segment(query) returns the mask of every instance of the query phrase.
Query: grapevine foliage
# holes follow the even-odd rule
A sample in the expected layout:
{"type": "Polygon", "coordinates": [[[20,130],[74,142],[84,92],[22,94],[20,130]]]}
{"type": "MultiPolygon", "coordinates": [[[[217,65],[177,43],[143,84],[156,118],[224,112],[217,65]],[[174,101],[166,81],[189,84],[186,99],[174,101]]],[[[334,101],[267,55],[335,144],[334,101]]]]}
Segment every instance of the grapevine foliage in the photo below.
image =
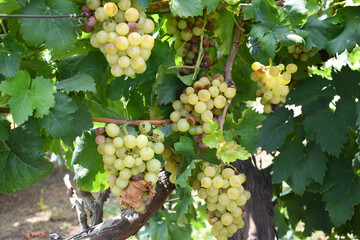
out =
{"type": "MultiPolygon", "coordinates": [[[[224,0],[172,0],[163,8],[171,14],[150,14],[153,10],[145,10],[155,24],[153,35],[155,40],[145,73],[131,76],[114,77],[104,54],[90,44],[91,33],[82,32],[82,27],[73,27],[69,19],[21,18],[0,18],[0,108],[10,108],[10,113],[0,113],[0,192],[10,194],[26,188],[51,174],[54,164],[44,156],[48,151],[64,159],[66,166],[74,172],[78,188],[95,193],[109,187],[103,161],[95,141],[93,117],[100,117],[135,120],[140,119],[168,119],[173,110],[172,103],[182,95],[187,87],[191,86],[203,76],[221,74],[231,50],[235,29],[242,28],[240,46],[233,64],[232,79],[236,87],[236,93],[227,112],[223,128],[209,121],[209,134],[201,139],[208,149],[198,152],[198,142],[188,133],[176,132],[169,126],[159,128],[166,134],[165,146],[171,148],[172,154],[159,159],[173,176],[170,180],[178,187],[171,197],[182,199],[172,204],[175,214],[159,210],[138,234],[139,239],[149,236],[153,239],[190,239],[192,231],[208,227],[205,204],[195,208],[191,185],[209,163],[216,165],[241,159],[245,159],[261,150],[273,155],[273,159],[262,171],[271,177],[275,202],[274,221],[279,235],[304,239],[317,230],[322,230],[333,239],[335,235],[343,236],[350,234],[359,238],[360,212],[360,71],[360,1],[341,1],[289,0],[282,4],[271,0],[237,1],[224,0]],[[179,45],[180,34],[168,33],[167,24],[172,19],[204,19],[215,11],[219,13],[217,21],[201,37],[215,40],[214,48],[208,52],[212,59],[210,66],[182,77],[179,70],[185,64],[179,52],[184,49],[179,45]],[[260,114],[262,107],[255,103],[259,84],[251,80],[253,62],[261,62],[263,67],[296,64],[298,69],[288,86],[290,91],[282,107],[269,114],[260,114]],[[300,221],[306,226],[300,231],[296,227],[300,221]]],[[[72,0],[9,0],[0,2],[0,14],[40,14],[44,15],[79,14],[83,5],[90,1],[72,0]]],[[[137,0],[138,7],[145,9],[155,1],[137,0]]],[[[134,129],[128,126],[127,131],[134,134],[134,129]]],[[[193,235],[194,239],[206,237],[193,235]]],[[[194,61],[189,66],[196,67],[194,61]]],[[[200,46],[199,38],[195,43],[200,46]]]]}

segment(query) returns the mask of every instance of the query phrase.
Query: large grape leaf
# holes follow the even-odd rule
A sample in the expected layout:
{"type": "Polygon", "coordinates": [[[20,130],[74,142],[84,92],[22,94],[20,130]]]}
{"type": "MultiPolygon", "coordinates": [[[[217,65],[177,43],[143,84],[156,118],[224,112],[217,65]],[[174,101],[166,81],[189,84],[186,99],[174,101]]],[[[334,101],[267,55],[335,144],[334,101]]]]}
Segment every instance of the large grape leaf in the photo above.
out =
{"type": "Polygon", "coordinates": [[[328,42],[327,48],[330,54],[341,53],[347,49],[350,53],[355,46],[355,45],[360,43],[360,24],[358,20],[360,16],[360,6],[355,7],[348,7],[342,8],[337,10],[337,14],[344,18],[344,28],[342,32],[336,37],[328,42]]]}
{"type": "Polygon", "coordinates": [[[285,22],[290,22],[290,23],[292,27],[296,27],[303,24],[308,14],[308,11],[306,7],[307,3],[305,0],[289,0],[284,3],[284,13],[281,17],[282,21],[285,22]]]}
{"type": "Polygon", "coordinates": [[[307,20],[306,24],[303,26],[302,30],[304,30],[308,32],[308,34],[305,39],[306,43],[306,47],[310,49],[314,47],[318,48],[319,49],[323,49],[327,47],[328,42],[336,36],[337,36],[342,27],[335,24],[334,24],[331,18],[323,19],[319,19],[314,16],[310,16],[307,20]]]}
{"type": "Polygon", "coordinates": [[[14,76],[19,68],[20,65],[21,55],[25,50],[24,46],[19,43],[14,37],[13,35],[8,34],[3,38],[3,42],[0,45],[0,74],[3,74],[4,76],[9,78],[14,76]]]}
{"type": "Polygon", "coordinates": [[[168,222],[167,225],[168,232],[171,238],[171,240],[178,240],[191,239],[191,237],[192,229],[190,224],[188,224],[184,227],[181,227],[178,225],[177,224],[168,222]]]}
{"type": "MultiPolygon", "coordinates": [[[[21,24],[21,31],[26,42],[30,45],[35,46],[45,42],[45,44],[49,49],[53,49],[55,51],[66,51],[70,49],[76,41],[76,34],[70,20],[66,18],[56,18],[52,19],[40,18],[20,18],[19,20],[21,24]]],[[[22,10],[22,14],[45,15],[50,15],[73,14],[79,12],[79,8],[73,3],[69,1],[64,1],[50,0],[46,1],[40,0],[32,0],[30,4],[26,5],[22,10]]]]}
{"type": "Polygon", "coordinates": [[[356,119],[355,112],[356,112],[355,103],[350,99],[340,99],[336,105],[336,111],[332,112],[328,107],[323,108],[317,111],[306,116],[304,122],[305,130],[309,133],[315,133],[316,137],[316,142],[320,144],[321,148],[331,154],[338,157],[344,144],[350,135],[349,125],[350,126],[354,127],[356,119]],[[335,137],[328,137],[330,136],[337,136],[335,137]]]}
{"type": "Polygon", "coordinates": [[[220,45],[218,49],[221,55],[225,55],[229,54],[231,48],[233,37],[233,27],[235,23],[234,19],[231,13],[225,10],[219,12],[220,14],[219,19],[215,22],[214,27],[214,35],[219,39],[219,43],[220,45]]]}
{"type": "Polygon", "coordinates": [[[190,1],[186,0],[172,0],[170,4],[170,9],[173,15],[181,17],[198,16],[202,16],[203,12],[203,7],[201,1],[202,0],[194,0],[190,1]]]}
{"type": "Polygon", "coordinates": [[[11,123],[6,120],[0,120],[0,141],[2,141],[9,140],[10,124],[11,123]]]}
{"type": "Polygon", "coordinates": [[[106,179],[108,175],[104,170],[104,164],[101,156],[97,151],[97,145],[95,141],[96,135],[92,132],[86,132],[80,137],[76,138],[76,147],[74,151],[71,164],[74,166],[75,174],[75,178],[77,182],[77,187],[83,190],[91,192],[97,192],[102,190],[106,188],[107,184],[106,179]]]}
{"type": "Polygon", "coordinates": [[[0,12],[3,14],[9,14],[16,10],[20,9],[21,7],[16,0],[0,0],[0,12]]]}
{"type": "Polygon", "coordinates": [[[161,65],[158,69],[158,73],[156,76],[155,94],[157,95],[157,103],[161,105],[169,104],[170,103],[174,102],[179,94],[186,86],[179,79],[174,71],[168,70],[168,66],[161,65]]]}
{"type": "Polygon", "coordinates": [[[192,138],[185,136],[181,136],[180,138],[180,142],[175,143],[174,145],[175,151],[175,153],[179,154],[183,154],[188,156],[192,156],[194,153],[194,142],[192,138]]]}
{"type": "Polygon", "coordinates": [[[42,77],[36,77],[35,79],[31,79],[28,72],[23,71],[19,71],[17,75],[10,79],[1,82],[0,87],[0,91],[1,91],[11,96],[10,100],[8,102],[11,108],[10,111],[14,118],[14,120],[17,124],[21,124],[27,120],[29,116],[33,116],[33,110],[36,110],[35,117],[41,117],[45,115],[49,114],[49,110],[55,103],[54,94],[56,91],[55,87],[51,84],[50,80],[42,77]]]}
{"type": "Polygon", "coordinates": [[[151,234],[151,239],[154,240],[161,240],[168,239],[167,222],[165,221],[156,221],[152,219],[149,222],[151,234]]]}
{"type": "Polygon", "coordinates": [[[310,144],[307,148],[308,148],[308,153],[306,157],[304,154],[304,149],[301,141],[297,140],[297,141],[285,143],[280,151],[280,155],[274,159],[273,172],[272,179],[273,183],[279,183],[286,180],[290,179],[291,182],[290,185],[295,193],[301,195],[305,192],[305,187],[314,181],[321,183],[325,176],[327,158],[325,156],[318,145],[314,144],[310,144]]]}
{"type": "Polygon", "coordinates": [[[335,226],[338,226],[345,223],[354,213],[354,206],[360,203],[360,177],[355,174],[352,168],[350,161],[346,160],[332,159],[328,166],[328,170],[323,189],[323,199],[326,203],[326,209],[328,210],[331,220],[335,226]]]}
{"type": "Polygon", "coordinates": [[[79,74],[71,77],[67,79],[62,80],[56,84],[55,85],[58,89],[62,89],[68,92],[70,91],[74,91],[78,92],[81,91],[85,91],[96,92],[95,84],[94,80],[91,76],[84,74],[79,74]]]}
{"type": "Polygon", "coordinates": [[[263,125],[260,129],[261,133],[260,138],[257,144],[257,147],[261,147],[269,153],[276,150],[277,147],[281,147],[285,140],[286,135],[292,132],[293,128],[292,124],[293,120],[293,112],[285,108],[281,108],[277,113],[267,115],[267,118],[263,121],[263,125]]]}
{"type": "Polygon", "coordinates": [[[0,145],[0,192],[11,194],[17,190],[24,189],[47,176],[52,172],[53,166],[44,156],[45,154],[40,150],[44,140],[40,137],[36,137],[28,134],[19,127],[10,131],[9,140],[0,145]]]}
{"type": "Polygon", "coordinates": [[[187,167],[176,179],[175,184],[180,186],[184,188],[185,187],[189,184],[188,181],[189,177],[191,177],[192,173],[196,166],[195,164],[201,161],[202,160],[193,160],[187,167]]]}
{"type": "Polygon", "coordinates": [[[257,128],[266,117],[248,108],[243,113],[242,117],[238,123],[234,123],[231,115],[228,115],[226,119],[229,126],[225,125],[225,129],[232,131],[239,141],[240,145],[244,146],[248,152],[252,154],[256,152],[256,144],[260,137],[260,130],[257,128]]]}
{"type": "Polygon", "coordinates": [[[54,138],[61,138],[66,136],[72,132],[73,128],[73,117],[71,116],[77,109],[76,103],[70,98],[65,94],[58,91],[55,95],[55,99],[56,103],[54,107],[50,109],[49,115],[45,116],[41,119],[41,126],[46,129],[46,134],[54,138]]]}
{"type": "Polygon", "coordinates": [[[215,11],[216,11],[217,8],[220,2],[220,0],[203,0],[201,1],[204,9],[205,8],[207,9],[207,13],[209,13],[215,11]]]}
{"type": "Polygon", "coordinates": [[[336,94],[343,98],[360,97],[360,86],[359,82],[360,76],[360,72],[358,71],[354,71],[348,67],[346,66],[341,69],[341,71],[333,72],[332,74],[333,82],[333,86],[334,86],[336,90],[336,94]]]}

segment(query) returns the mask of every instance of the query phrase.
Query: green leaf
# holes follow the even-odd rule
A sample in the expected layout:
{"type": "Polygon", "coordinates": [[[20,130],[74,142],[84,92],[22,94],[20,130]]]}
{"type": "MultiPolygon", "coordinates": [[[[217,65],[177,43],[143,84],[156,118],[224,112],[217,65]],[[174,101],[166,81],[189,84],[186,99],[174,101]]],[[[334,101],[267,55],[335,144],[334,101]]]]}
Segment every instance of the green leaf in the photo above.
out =
{"type": "Polygon", "coordinates": [[[228,163],[234,162],[237,160],[244,160],[248,159],[251,155],[245,149],[245,148],[239,145],[234,141],[229,141],[231,142],[226,142],[221,146],[218,149],[217,153],[217,157],[223,161],[223,162],[228,163]]]}
{"type": "Polygon", "coordinates": [[[186,0],[172,0],[170,3],[170,9],[173,15],[186,18],[192,16],[202,16],[203,12],[203,7],[201,1],[202,0],[194,0],[190,1],[186,0]]]}
{"type": "Polygon", "coordinates": [[[184,136],[181,136],[180,138],[180,142],[178,142],[174,144],[175,152],[177,154],[183,154],[188,156],[192,156],[194,153],[194,142],[192,138],[184,136]]]}
{"type": "Polygon", "coordinates": [[[214,35],[219,39],[219,43],[220,45],[218,49],[221,55],[228,55],[230,51],[232,43],[233,37],[233,27],[235,23],[234,19],[230,12],[223,10],[224,11],[219,11],[220,17],[219,15],[219,19],[215,22],[214,27],[214,35]]]}
{"type": "Polygon", "coordinates": [[[154,240],[161,240],[168,239],[167,222],[165,221],[161,221],[161,222],[150,220],[149,222],[151,234],[151,239],[154,240]]]}
{"type": "Polygon", "coordinates": [[[326,208],[329,213],[331,220],[335,226],[338,226],[345,223],[354,213],[354,206],[360,203],[360,177],[353,173],[351,164],[347,161],[340,161],[337,159],[333,159],[330,163],[328,167],[329,168],[323,189],[327,191],[323,193],[323,199],[326,203],[326,208]]]}
{"type": "Polygon", "coordinates": [[[137,0],[136,3],[139,4],[142,9],[146,9],[150,3],[152,1],[150,0],[137,0]]]}
{"type": "Polygon", "coordinates": [[[277,7],[272,0],[253,0],[252,2],[252,6],[254,14],[255,20],[258,21],[262,22],[265,26],[272,28],[276,26],[279,18],[278,13],[277,7]]]}
{"type": "Polygon", "coordinates": [[[0,120],[0,141],[4,141],[9,140],[10,124],[11,123],[6,120],[0,120]]]}
{"type": "Polygon", "coordinates": [[[97,148],[98,147],[95,141],[96,134],[92,132],[86,132],[80,137],[76,138],[76,147],[74,151],[71,164],[74,166],[75,172],[75,178],[77,181],[77,187],[83,190],[91,192],[97,192],[105,189],[107,185],[106,183],[106,179],[108,175],[104,170],[104,164],[101,155],[98,153],[97,148]]]}
{"type": "Polygon", "coordinates": [[[191,225],[189,225],[189,224],[184,227],[181,227],[174,223],[169,223],[168,221],[167,226],[170,237],[171,240],[178,240],[191,239],[191,235],[192,231],[191,225]]]}
{"type": "Polygon", "coordinates": [[[24,189],[46,177],[52,172],[53,166],[44,156],[45,154],[40,150],[44,140],[40,137],[35,137],[28,134],[20,128],[17,128],[10,131],[9,140],[0,145],[0,192],[8,194],[12,194],[17,190],[24,189]]]}
{"type": "Polygon", "coordinates": [[[188,182],[189,176],[190,178],[192,174],[192,170],[194,170],[196,166],[195,164],[201,161],[202,160],[193,160],[187,167],[176,179],[175,184],[180,186],[184,188],[187,186],[189,186],[191,183],[188,182]]]}
{"type": "Polygon", "coordinates": [[[66,92],[75,91],[77,92],[82,91],[96,92],[96,86],[94,80],[91,76],[84,74],[79,74],[69,78],[61,81],[55,84],[55,85],[58,89],[62,89],[66,91],[66,92]]]}
{"type": "Polygon", "coordinates": [[[0,0],[0,12],[3,14],[9,14],[15,11],[16,10],[20,9],[21,7],[16,0],[0,0]]]}
{"type": "Polygon", "coordinates": [[[350,98],[355,97],[359,98],[360,96],[360,87],[358,79],[360,78],[360,72],[358,71],[354,71],[348,67],[343,67],[340,73],[340,71],[334,72],[332,73],[333,83],[336,89],[336,94],[343,98],[350,98]]]}
{"type": "Polygon", "coordinates": [[[293,128],[292,124],[293,120],[293,113],[285,108],[281,108],[277,113],[267,115],[267,118],[263,121],[263,125],[260,129],[261,133],[260,138],[257,144],[257,147],[261,147],[269,153],[276,150],[277,147],[281,147],[285,140],[286,135],[292,132],[293,128]]]}
{"type": "Polygon", "coordinates": [[[296,27],[303,24],[304,23],[308,13],[308,11],[306,7],[307,2],[304,0],[289,0],[284,3],[284,11],[285,15],[282,21],[288,21],[290,22],[292,27],[296,27]]]}
{"type": "Polygon", "coordinates": [[[191,190],[192,190],[190,186],[185,187],[187,188],[182,188],[178,190],[180,194],[179,193],[179,197],[181,200],[177,206],[175,207],[178,223],[181,226],[185,225],[184,224],[183,219],[186,219],[184,215],[189,212],[191,208],[194,201],[194,200],[191,194],[191,190]]]}
{"type": "Polygon", "coordinates": [[[16,74],[18,69],[19,69],[21,57],[22,54],[25,50],[24,46],[19,43],[14,37],[13,35],[8,34],[3,38],[3,42],[0,46],[0,74],[2,74],[6,77],[8,78],[12,77],[16,74]]]}
{"type": "Polygon", "coordinates": [[[207,13],[212,13],[210,12],[216,11],[217,8],[220,2],[220,0],[202,0],[201,3],[202,1],[202,6],[207,9],[207,13]]]}
{"type": "Polygon", "coordinates": [[[284,144],[280,151],[280,155],[274,159],[273,172],[272,179],[273,183],[280,183],[289,179],[292,183],[290,185],[295,193],[301,195],[305,192],[305,187],[314,181],[321,183],[325,177],[326,165],[327,159],[321,150],[320,147],[315,144],[311,144],[308,148],[308,153],[307,158],[304,154],[304,149],[301,141],[297,141],[292,142],[288,142],[284,144]]]}
{"type": "Polygon", "coordinates": [[[212,149],[214,148],[218,148],[220,145],[218,141],[218,139],[217,135],[209,134],[210,135],[206,135],[202,140],[204,144],[208,147],[212,149]]]}
{"type": "Polygon", "coordinates": [[[75,55],[85,55],[89,53],[90,51],[94,51],[95,49],[90,43],[89,39],[87,38],[83,38],[85,39],[80,39],[76,41],[75,45],[72,46],[72,48],[66,51],[52,51],[51,53],[52,59],[54,59],[63,60],[63,59],[71,57],[75,55]]]}
{"type": "Polygon", "coordinates": [[[157,96],[157,103],[161,105],[164,104],[162,105],[168,104],[173,102],[177,99],[176,96],[183,90],[180,90],[185,88],[185,86],[177,77],[173,72],[174,71],[169,71],[168,66],[161,65],[158,69],[158,73],[156,77],[155,93],[157,96]]]}
{"type": "Polygon", "coordinates": [[[9,103],[14,120],[17,124],[21,124],[25,122],[28,118],[28,117],[33,115],[33,110],[36,110],[35,117],[41,117],[45,115],[49,114],[49,109],[55,104],[54,95],[56,91],[54,87],[49,80],[42,77],[36,77],[35,79],[31,79],[28,73],[23,71],[19,71],[17,75],[0,83],[0,91],[1,91],[11,96],[9,103]]]}
{"type": "MultiPolygon", "coordinates": [[[[51,20],[44,18],[20,18],[19,20],[21,24],[21,31],[25,40],[29,45],[36,46],[45,42],[45,44],[49,49],[53,49],[55,51],[66,51],[70,49],[76,41],[76,35],[69,19],[65,18],[56,18],[51,20]]],[[[69,1],[64,1],[50,0],[46,1],[40,0],[32,0],[31,4],[27,4],[22,10],[22,14],[39,15],[56,15],[78,13],[79,9],[75,4],[69,1]]]]}
{"type": "Polygon", "coordinates": [[[327,48],[330,54],[341,53],[346,50],[350,53],[357,43],[359,43],[360,35],[360,25],[358,19],[360,16],[360,6],[357,7],[348,7],[342,8],[337,10],[337,14],[344,18],[344,28],[342,32],[336,37],[328,42],[327,48]]]}
{"type": "Polygon", "coordinates": [[[324,19],[320,20],[314,16],[310,16],[307,20],[306,24],[303,26],[302,30],[308,31],[308,35],[305,39],[306,43],[306,47],[310,49],[314,47],[318,48],[319,49],[325,49],[329,41],[335,37],[338,33],[340,29],[340,26],[335,25],[332,20],[331,18],[324,19]]]}
{"type": "Polygon", "coordinates": [[[349,126],[355,126],[355,104],[352,100],[344,99],[340,99],[337,103],[336,110],[334,114],[328,107],[326,107],[306,116],[304,122],[305,130],[310,133],[315,133],[316,137],[316,142],[320,144],[321,148],[331,154],[336,156],[340,156],[339,155],[343,146],[347,139],[350,135],[349,126]],[[330,136],[337,136],[335,137],[328,137],[330,136]]]}
{"type": "Polygon", "coordinates": [[[41,125],[46,131],[47,136],[50,136],[54,138],[61,138],[66,136],[72,132],[73,128],[73,118],[71,115],[77,110],[77,106],[71,98],[67,97],[67,95],[58,91],[55,96],[56,103],[54,107],[50,109],[49,115],[45,116],[41,119],[41,125]]]}
{"type": "Polygon", "coordinates": [[[202,160],[210,163],[219,165],[221,163],[219,159],[216,156],[216,149],[206,149],[208,150],[204,150],[200,151],[199,158],[200,159],[202,160]]]}
{"type": "Polygon", "coordinates": [[[243,115],[238,124],[234,122],[231,115],[227,115],[227,122],[230,122],[230,128],[234,133],[234,135],[239,135],[238,137],[240,145],[244,146],[247,150],[248,152],[252,154],[256,152],[256,144],[259,140],[260,136],[260,130],[257,128],[266,117],[265,116],[254,111],[249,108],[243,112],[243,115]]]}

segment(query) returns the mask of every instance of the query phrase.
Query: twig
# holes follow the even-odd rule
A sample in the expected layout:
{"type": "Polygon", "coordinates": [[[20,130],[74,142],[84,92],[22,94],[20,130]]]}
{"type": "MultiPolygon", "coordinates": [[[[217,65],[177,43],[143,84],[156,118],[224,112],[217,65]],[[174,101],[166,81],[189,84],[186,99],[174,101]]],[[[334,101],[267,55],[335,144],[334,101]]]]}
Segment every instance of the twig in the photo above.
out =
{"type": "Polygon", "coordinates": [[[10,113],[10,108],[0,108],[0,113],[10,113]]]}
{"type": "Polygon", "coordinates": [[[173,122],[169,119],[161,120],[124,120],[107,118],[95,117],[94,117],[91,119],[95,122],[110,123],[114,123],[120,125],[128,124],[130,126],[136,126],[140,125],[141,122],[146,121],[153,125],[157,125],[166,126],[172,123],[173,122]]]}
{"type": "Polygon", "coordinates": [[[90,14],[86,13],[81,13],[80,15],[76,14],[58,15],[32,15],[14,14],[0,14],[0,17],[7,18],[81,18],[85,17],[87,18],[91,16],[90,14]]]}
{"type": "Polygon", "coordinates": [[[7,32],[2,20],[1,18],[0,20],[0,24],[3,31],[4,35],[7,35],[7,32]]]}
{"type": "Polygon", "coordinates": [[[231,99],[229,99],[226,103],[225,108],[224,108],[222,116],[220,122],[220,130],[223,131],[223,127],[225,122],[227,111],[229,107],[229,106],[231,103],[231,99]]]}
{"type": "Polygon", "coordinates": [[[169,6],[169,2],[168,0],[164,0],[162,1],[161,1],[150,3],[148,7],[147,8],[148,10],[155,9],[159,9],[164,7],[168,7],[169,6]]]}
{"type": "Polygon", "coordinates": [[[91,226],[93,226],[102,222],[103,214],[103,205],[105,201],[109,198],[110,191],[110,187],[107,190],[101,191],[97,199],[89,192],[81,190],[80,189],[80,193],[83,198],[84,199],[86,208],[89,210],[91,219],[91,226]]]}
{"type": "Polygon", "coordinates": [[[76,208],[77,213],[79,222],[81,225],[83,230],[85,230],[89,228],[88,224],[87,223],[87,215],[84,208],[82,199],[81,199],[77,196],[76,192],[73,187],[70,181],[70,177],[69,174],[66,174],[63,180],[68,190],[68,194],[70,202],[72,206],[72,208],[76,208]]]}
{"type": "Polygon", "coordinates": [[[145,13],[149,15],[154,14],[169,14],[172,12],[168,9],[166,9],[162,11],[146,11],[145,13]]]}

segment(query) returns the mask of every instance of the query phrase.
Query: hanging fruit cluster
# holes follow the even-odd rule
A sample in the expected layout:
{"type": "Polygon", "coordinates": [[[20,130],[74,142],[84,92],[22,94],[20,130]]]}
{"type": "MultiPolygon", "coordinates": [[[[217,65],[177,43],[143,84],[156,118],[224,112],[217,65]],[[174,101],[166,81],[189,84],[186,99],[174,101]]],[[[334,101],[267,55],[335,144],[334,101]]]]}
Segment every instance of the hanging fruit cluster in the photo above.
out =
{"type": "Polygon", "coordinates": [[[296,59],[298,59],[303,62],[309,61],[308,60],[309,58],[314,56],[315,55],[315,51],[314,48],[310,49],[307,48],[302,46],[303,45],[297,45],[293,46],[288,46],[287,48],[289,53],[293,53],[293,57],[296,59]]]}
{"type": "Polygon", "coordinates": [[[102,5],[102,1],[98,0],[92,0],[87,3],[88,8],[96,13],[87,20],[86,26],[95,28],[89,41],[94,48],[100,48],[100,50],[105,56],[111,67],[111,72],[113,76],[118,77],[124,74],[132,77],[135,73],[140,74],[145,72],[147,68],[146,62],[149,58],[151,54],[151,50],[154,45],[154,38],[149,34],[153,32],[155,28],[155,24],[152,20],[147,18],[145,13],[136,2],[128,0],[121,0],[117,3],[109,1],[102,5]]]}
{"type": "Polygon", "coordinates": [[[100,128],[96,129],[97,136],[95,140],[98,145],[98,151],[102,156],[105,171],[110,174],[107,178],[107,182],[111,189],[112,193],[116,196],[120,197],[120,204],[127,208],[133,208],[139,212],[144,212],[147,204],[149,204],[155,192],[154,187],[157,183],[159,170],[160,172],[161,162],[154,157],[163,153],[164,149],[163,140],[164,142],[164,134],[158,129],[154,129],[151,136],[147,135],[151,131],[152,127],[149,123],[144,121],[140,124],[139,129],[141,133],[137,136],[127,133],[126,128],[123,132],[116,124],[109,123],[105,128],[100,128]]]}

